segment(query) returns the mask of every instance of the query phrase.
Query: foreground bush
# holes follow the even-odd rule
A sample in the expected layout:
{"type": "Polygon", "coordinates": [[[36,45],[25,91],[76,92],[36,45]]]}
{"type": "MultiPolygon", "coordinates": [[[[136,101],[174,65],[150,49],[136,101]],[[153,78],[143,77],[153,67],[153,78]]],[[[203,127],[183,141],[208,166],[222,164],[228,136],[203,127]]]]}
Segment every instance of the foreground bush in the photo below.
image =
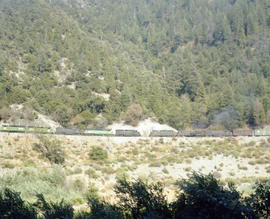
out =
{"type": "Polygon", "coordinates": [[[122,216],[120,209],[115,206],[105,202],[98,199],[88,199],[88,204],[91,210],[91,212],[81,212],[74,218],[79,219],[119,219],[123,219],[126,218],[122,216]]]}
{"type": "Polygon", "coordinates": [[[225,218],[254,218],[255,216],[253,209],[248,205],[247,206],[239,193],[235,188],[233,184],[229,184],[225,187],[216,179],[211,174],[206,176],[194,173],[188,180],[181,181],[178,184],[182,192],[175,203],[173,203],[173,207],[175,218],[225,218]]]}
{"type": "Polygon", "coordinates": [[[6,188],[3,192],[0,193],[0,218],[4,218],[15,219],[19,218],[22,219],[32,219],[37,218],[37,213],[34,207],[30,204],[22,200],[19,193],[11,191],[11,190],[6,188]]]}
{"type": "Polygon", "coordinates": [[[73,218],[82,219],[168,219],[213,219],[211,218],[236,219],[247,218],[251,219],[256,218],[270,218],[270,181],[257,182],[254,187],[254,193],[244,199],[232,184],[223,185],[211,175],[203,175],[194,173],[189,179],[178,183],[180,190],[177,200],[172,203],[168,203],[163,192],[164,187],[159,183],[155,183],[149,184],[141,180],[131,181],[127,181],[125,178],[117,182],[115,189],[117,204],[111,204],[99,198],[95,192],[90,194],[87,199],[90,210],[81,212],[74,216],[74,210],[72,206],[63,201],[55,203],[46,201],[43,195],[37,195],[37,199],[34,204],[30,204],[22,200],[19,193],[6,189],[0,194],[0,218],[42,218],[51,219],[55,218],[64,219],[69,219],[73,218]]]}
{"type": "Polygon", "coordinates": [[[72,219],[74,210],[72,206],[72,205],[65,203],[62,199],[62,201],[58,203],[48,202],[45,200],[43,195],[42,194],[38,194],[36,203],[34,204],[39,210],[43,216],[44,218],[49,219],[72,219]]]}
{"type": "Polygon", "coordinates": [[[255,183],[254,188],[254,193],[251,195],[250,200],[252,206],[256,213],[259,218],[270,218],[270,181],[264,181],[266,180],[259,182],[257,182],[255,183]]]}
{"type": "Polygon", "coordinates": [[[171,211],[165,196],[163,193],[164,188],[162,184],[160,183],[147,184],[141,180],[138,180],[134,182],[129,182],[125,179],[121,179],[115,187],[115,191],[119,200],[118,204],[125,218],[135,218],[133,219],[140,218],[155,218],[164,219],[172,217],[171,211]]]}

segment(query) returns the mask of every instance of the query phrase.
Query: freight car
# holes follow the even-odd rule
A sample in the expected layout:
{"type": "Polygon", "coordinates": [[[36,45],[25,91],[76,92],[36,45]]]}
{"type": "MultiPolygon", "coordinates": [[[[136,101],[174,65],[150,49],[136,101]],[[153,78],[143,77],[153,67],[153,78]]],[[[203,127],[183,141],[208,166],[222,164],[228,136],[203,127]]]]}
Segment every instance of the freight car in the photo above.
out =
{"type": "Polygon", "coordinates": [[[177,136],[177,132],[176,132],[172,130],[152,130],[149,136],[152,137],[173,137],[177,136]]]}
{"type": "Polygon", "coordinates": [[[115,136],[131,137],[137,137],[141,136],[140,132],[139,132],[136,130],[116,130],[115,132],[115,136]]]}
{"type": "Polygon", "coordinates": [[[53,134],[55,132],[54,129],[47,127],[38,127],[28,126],[30,127],[26,127],[25,132],[32,133],[48,134],[53,134]]]}
{"type": "Polygon", "coordinates": [[[205,130],[179,130],[177,134],[177,136],[182,137],[180,136],[185,137],[201,137],[205,136],[205,130]]]}
{"type": "Polygon", "coordinates": [[[4,125],[0,127],[0,131],[3,132],[7,132],[20,133],[24,133],[26,131],[26,127],[22,126],[10,126],[4,125]]]}
{"type": "Polygon", "coordinates": [[[257,129],[255,130],[254,131],[254,136],[270,136],[270,129],[257,129]]]}
{"type": "Polygon", "coordinates": [[[105,129],[99,129],[95,130],[91,129],[87,129],[82,131],[83,135],[98,136],[112,136],[114,135],[112,131],[113,130],[105,129]]]}
{"type": "Polygon", "coordinates": [[[56,134],[69,135],[80,135],[81,133],[82,132],[78,129],[74,129],[66,128],[57,127],[59,128],[56,128],[56,134]]]}
{"type": "Polygon", "coordinates": [[[251,129],[234,129],[233,132],[233,136],[253,136],[253,130],[251,129]]]}
{"type": "Polygon", "coordinates": [[[179,130],[177,134],[178,137],[192,137],[192,131],[186,130],[179,130]]]}
{"type": "Polygon", "coordinates": [[[47,127],[38,127],[28,126],[30,127],[24,126],[10,126],[2,125],[4,126],[0,126],[0,131],[3,132],[20,133],[36,133],[53,134],[54,132],[55,131],[51,128],[47,127]]]}
{"type": "Polygon", "coordinates": [[[210,137],[225,137],[232,136],[232,132],[227,130],[205,130],[205,136],[210,137]]]}

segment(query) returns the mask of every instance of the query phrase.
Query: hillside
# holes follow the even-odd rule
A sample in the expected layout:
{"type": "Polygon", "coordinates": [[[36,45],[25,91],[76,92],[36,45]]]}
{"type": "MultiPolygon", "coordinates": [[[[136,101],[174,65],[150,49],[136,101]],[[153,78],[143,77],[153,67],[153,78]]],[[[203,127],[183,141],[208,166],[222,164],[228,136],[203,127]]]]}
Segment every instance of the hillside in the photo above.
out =
{"type": "Polygon", "coordinates": [[[164,0],[129,0],[125,1],[67,0],[1,0],[0,8],[0,117],[3,122],[7,121],[15,123],[19,119],[25,118],[30,121],[34,121],[39,113],[50,117],[63,126],[90,127],[105,127],[120,118],[132,123],[147,117],[152,117],[175,128],[207,127],[212,126],[230,128],[248,126],[263,126],[270,123],[270,6],[269,0],[174,0],[169,2],[164,0]],[[23,106],[19,111],[13,111],[11,106],[15,104],[23,106]],[[134,115],[134,111],[141,113],[134,115]]]}
{"type": "Polygon", "coordinates": [[[194,171],[206,174],[211,173],[224,182],[234,182],[240,190],[249,193],[254,182],[259,179],[265,179],[269,173],[270,152],[265,150],[270,144],[270,138],[261,137],[237,138],[140,138],[79,136],[36,136],[31,134],[1,133],[0,138],[1,151],[0,162],[0,189],[8,187],[22,194],[22,198],[33,201],[37,193],[43,193],[46,198],[54,201],[64,199],[74,205],[80,205],[86,203],[85,196],[95,189],[108,201],[114,201],[114,195],[113,188],[117,180],[126,177],[130,179],[140,178],[152,182],[161,181],[166,186],[166,195],[171,201],[175,198],[173,194],[177,187],[174,183],[178,180],[185,179],[194,171]]]}

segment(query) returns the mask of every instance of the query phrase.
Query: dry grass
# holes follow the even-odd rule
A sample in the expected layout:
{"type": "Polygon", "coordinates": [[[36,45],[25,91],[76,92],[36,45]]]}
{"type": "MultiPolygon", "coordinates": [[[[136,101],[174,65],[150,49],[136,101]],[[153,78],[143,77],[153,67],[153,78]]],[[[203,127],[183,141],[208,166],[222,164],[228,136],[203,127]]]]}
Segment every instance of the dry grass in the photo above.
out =
{"type": "MultiPolygon", "coordinates": [[[[137,139],[136,143],[127,141],[120,144],[115,143],[111,140],[99,138],[84,137],[80,140],[61,136],[60,139],[65,146],[66,158],[64,166],[68,175],[72,177],[79,175],[85,176],[89,182],[94,182],[105,191],[109,189],[115,180],[125,176],[140,177],[150,178],[156,180],[172,181],[185,176],[194,170],[206,173],[211,172],[216,174],[221,180],[233,180],[238,183],[251,182],[257,178],[263,177],[270,172],[270,151],[266,150],[269,148],[270,138],[248,138],[202,139],[197,138],[191,139],[183,139],[175,138],[170,140],[161,138],[143,139],[137,139]],[[108,160],[104,161],[94,161],[90,159],[88,155],[90,150],[93,145],[104,147],[108,152],[108,160]]],[[[22,167],[37,167],[51,168],[50,162],[41,158],[37,152],[32,150],[32,145],[38,141],[35,137],[23,136],[13,136],[12,135],[3,137],[0,143],[0,167],[8,171],[13,171],[22,167]]],[[[80,202],[80,197],[75,198],[75,202],[80,202]]]]}

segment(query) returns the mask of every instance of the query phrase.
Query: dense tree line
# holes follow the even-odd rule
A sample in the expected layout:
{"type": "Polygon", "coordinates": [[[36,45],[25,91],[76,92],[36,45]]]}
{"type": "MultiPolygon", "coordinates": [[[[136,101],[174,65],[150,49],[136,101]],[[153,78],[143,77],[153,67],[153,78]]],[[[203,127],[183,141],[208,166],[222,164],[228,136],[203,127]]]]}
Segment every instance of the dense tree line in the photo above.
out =
{"type": "Polygon", "coordinates": [[[88,197],[88,205],[91,211],[86,211],[74,212],[73,206],[63,201],[59,202],[55,202],[46,201],[42,194],[38,194],[36,202],[32,204],[21,199],[20,194],[8,189],[1,192],[0,197],[0,217],[3,218],[63,218],[67,219],[71,218],[124,219],[154,218],[165,219],[173,218],[177,219],[186,218],[222,218],[226,219],[233,218],[269,218],[270,214],[269,195],[270,190],[269,181],[257,182],[254,187],[254,192],[248,197],[243,197],[235,188],[233,184],[224,185],[210,174],[204,175],[194,173],[189,179],[178,182],[179,190],[176,200],[171,203],[168,202],[164,194],[164,186],[160,183],[148,183],[141,180],[131,181],[124,179],[120,180],[115,187],[115,191],[117,199],[117,203],[111,204],[99,198],[97,194],[93,191],[88,197]]]}
{"type": "Polygon", "coordinates": [[[214,125],[231,129],[247,125],[254,126],[262,126],[270,122],[270,64],[270,28],[269,1],[265,0],[171,0],[154,0],[100,1],[92,0],[78,1],[34,0],[12,1],[2,0],[0,4],[0,109],[13,104],[27,104],[37,111],[51,116],[62,125],[84,127],[90,124],[94,126],[104,126],[120,117],[125,118],[129,107],[133,104],[139,104],[144,115],[154,117],[177,128],[188,128],[195,124],[202,123],[206,126],[214,125]],[[109,94],[108,100],[97,94],[109,94]],[[97,119],[97,115],[102,115],[102,123],[97,119]]]}

